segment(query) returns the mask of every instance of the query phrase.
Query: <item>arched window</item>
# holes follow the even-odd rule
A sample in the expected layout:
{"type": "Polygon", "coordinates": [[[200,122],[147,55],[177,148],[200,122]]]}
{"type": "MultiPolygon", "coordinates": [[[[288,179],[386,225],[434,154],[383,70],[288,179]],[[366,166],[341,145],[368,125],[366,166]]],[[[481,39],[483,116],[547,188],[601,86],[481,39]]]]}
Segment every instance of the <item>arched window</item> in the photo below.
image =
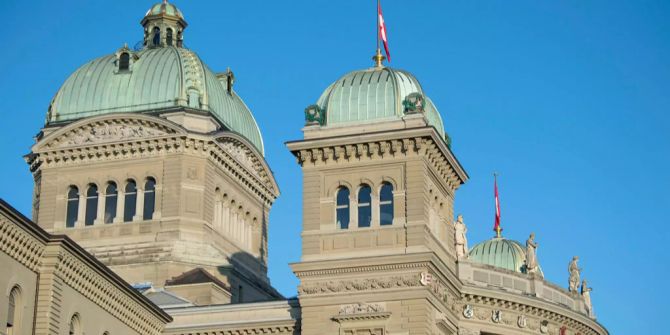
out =
{"type": "Polygon", "coordinates": [[[144,193],[143,216],[143,220],[151,220],[155,209],[155,185],[156,183],[154,178],[148,177],[145,183],[144,193]]]}
{"type": "Polygon", "coordinates": [[[173,44],[173,31],[171,28],[167,28],[166,33],[166,43],[168,46],[172,46],[173,44]]]}
{"type": "Polygon", "coordinates": [[[183,45],[183,38],[182,31],[178,31],[177,36],[177,47],[182,47],[183,45]]]}
{"type": "Polygon", "coordinates": [[[9,335],[20,334],[22,304],[20,292],[20,288],[16,285],[11,291],[9,295],[8,312],[7,316],[6,329],[6,334],[9,335]]]}
{"type": "Polygon", "coordinates": [[[358,195],[358,227],[370,227],[371,223],[371,188],[367,185],[362,185],[359,190],[358,195]]]}
{"type": "Polygon", "coordinates": [[[81,323],[78,314],[74,314],[70,321],[68,334],[71,335],[81,335],[81,323]]]}
{"type": "Polygon", "coordinates": [[[85,225],[88,226],[93,225],[95,220],[97,217],[98,195],[98,187],[94,184],[90,184],[87,190],[86,197],[85,225]]]}
{"type": "Polygon", "coordinates": [[[73,228],[78,217],[79,205],[79,189],[75,186],[70,186],[68,192],[67,200],[66,217],[66,228],[73,228]]]}
{"type": "Polygon", "coordinates": [[[104,223],[112,223],[116,217],[118,197],[118,191],[116,183],[112,182],[109,182],[106,189],[105,200],[105,210],[104,223]]]}
{"type": "Polygon", "coordinates": [[[160,28],[156,27],[154,27],[153,32],[153,37],[152,42],[153,46],[159,46],[160,44],[160,28]]]}
{"type": "Polygon", "coordinates": [[[124,222],[131,222],[136,213],[137,189],[135,180],[128,180],[125,187],[124,198],[124,222]]]}
{"type": "Polygon", "coordinates": [[[393,186],[389,183],[383,183],[380,192],[380,225],[391,225],[393,222],[393,213],[394,209],[393,196],[393,186]]]}
{"type": "Polygon", "coordinates": [[[350,210],[349,206],[350,196],[350,192],[348,188],[344,187],[340,187],[337,192],[336,199],[336,216],[337,224],[338,228],[343,229],[348,229],[349,224],[350,220],[350,210]]]}
{"type": "Polygon", "coordinates": [[[120,54],[119,59],[119,71],[125,71],[129,70],[130,57],[129,53],[125,52],[124,52],[120,54]]]}

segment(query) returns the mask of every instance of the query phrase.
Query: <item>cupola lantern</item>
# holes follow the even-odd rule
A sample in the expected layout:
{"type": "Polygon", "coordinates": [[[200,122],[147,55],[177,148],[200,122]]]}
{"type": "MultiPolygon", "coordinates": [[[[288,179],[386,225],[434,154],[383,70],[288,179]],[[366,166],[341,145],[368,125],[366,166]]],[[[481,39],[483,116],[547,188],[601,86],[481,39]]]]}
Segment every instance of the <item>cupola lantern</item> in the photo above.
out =
{"type": "Polygon", "coordinates": [[[144,29],[144,46],[149,48],[172,46],[183,47],[183,30],[188,26],[181,12],[176,6],[165,0],[163,2],[153,5],[147,12],[141,22],[144,29]]]}

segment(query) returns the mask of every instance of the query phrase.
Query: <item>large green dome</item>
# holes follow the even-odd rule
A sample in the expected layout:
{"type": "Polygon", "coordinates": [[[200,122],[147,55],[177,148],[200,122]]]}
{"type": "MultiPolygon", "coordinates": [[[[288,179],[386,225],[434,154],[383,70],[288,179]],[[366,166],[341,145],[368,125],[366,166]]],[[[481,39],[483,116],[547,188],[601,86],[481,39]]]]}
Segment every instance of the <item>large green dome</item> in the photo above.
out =
{"type": "Polygon", "coordinates": [[[425,101],[423,108],[428,124],[432,125],[441,135],[445,135],[442,119],[437,109],[429,98],[425,94],[419,82],[411,73],[382,66],[351,72],[342,77],[328,87],[322,94],[317,103],[320,109],[325,111],[325,126],[343,126],[362,123],[398,119],[404,116],[406,107],[404,103],[411,94],[419,94],[424,97],[425,101]]]}
{"type": "Polygon", "coordinates": [[[112,113],[127,112],[155,113],[180,107],[214,117],[228,130],[241,134],[263,154],[263,143],[260,131],[250,110],[232,88],[234,78],[230,72],[216,76],[194,52],[183,47],[183,31],[186,25],[182,13],[173,5],[164,1],[151,7],[142,21],[144,28],[144,47],[139,51],[133,51],[125,47],[112,54],[95,59],[83,65],[68,78],[56,94],[49,108],[46,123],[52,124],[112,113]]]}

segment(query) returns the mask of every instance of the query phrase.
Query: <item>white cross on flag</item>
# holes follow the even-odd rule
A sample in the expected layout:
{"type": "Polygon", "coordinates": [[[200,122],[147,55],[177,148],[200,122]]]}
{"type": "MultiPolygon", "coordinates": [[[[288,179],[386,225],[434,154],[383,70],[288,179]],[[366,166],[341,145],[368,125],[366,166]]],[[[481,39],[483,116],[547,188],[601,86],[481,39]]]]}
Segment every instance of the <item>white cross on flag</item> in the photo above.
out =
{"type": "Polygon", "coordinates": [[[387,32],[384,20],[383,18],[381,5],[379,1],[378,2],[378,25],[379,36],[383,42],[384,47],[387,59],[390,63],[391,60],[388,45],[387,36],[387,32]]]}

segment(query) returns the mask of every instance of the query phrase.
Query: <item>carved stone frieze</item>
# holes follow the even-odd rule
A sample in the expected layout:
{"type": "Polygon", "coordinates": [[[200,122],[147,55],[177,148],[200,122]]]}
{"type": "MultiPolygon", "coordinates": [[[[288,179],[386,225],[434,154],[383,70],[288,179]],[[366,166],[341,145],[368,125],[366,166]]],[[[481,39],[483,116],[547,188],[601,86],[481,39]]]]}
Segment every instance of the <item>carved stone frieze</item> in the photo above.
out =
{"type": "Polygon", "coordinates": [[[341,306],[338,315],[348,315],[361,314],[380,313],[385,311],[385,307],[380,304],[357,303],[353,304],[345,305],[341,306]]]}
{"type": "Polygon", "coordinates": [[[311,283],[300,285],[299,292],[302,295],[335,293],[385,289],[409,287],[416,287],[421,285],[419,275],[405,275],[403,276],[395,276],[389,277],[335,281],[331,281],[311,283]]]}
{"type": "Polygon", "coordinates": [[[243,166],[256,175],[260,176],[259,172],[263,167],[259,168],[257,160],[255,160],[250,152],[250,150],[246,148],[239,143],[240,142],[236,143],[232,141],[219,141],[224,151],[232,157],[243,166]]]}
{"type": "Polygon", "coordinates": [[[465,328],[459,328],[458,331],[458,335],[480,335],[480,333],[479,331],[465,328]]]}
{"type": "Polygon", "coordinates": [[[68,137],[66,142],[61,143],[60,147],[93,143],[99,143],[151,137],[166,135],[164,131],[141,125],[128,125],[122,124],[118,125],[103,124],[105,125],[98,125],[88,128],[81,128],[76,130],[68,137]]]}
{"type": "Polygon", "coordinates": [[[384,305],[378,304],[357,303],[341,306],[338,315],[334,316],[332,319],[338,322],[367,320],[375,320],[386,319],[390,317],[391,313],[385,311],[384,305]]]}

